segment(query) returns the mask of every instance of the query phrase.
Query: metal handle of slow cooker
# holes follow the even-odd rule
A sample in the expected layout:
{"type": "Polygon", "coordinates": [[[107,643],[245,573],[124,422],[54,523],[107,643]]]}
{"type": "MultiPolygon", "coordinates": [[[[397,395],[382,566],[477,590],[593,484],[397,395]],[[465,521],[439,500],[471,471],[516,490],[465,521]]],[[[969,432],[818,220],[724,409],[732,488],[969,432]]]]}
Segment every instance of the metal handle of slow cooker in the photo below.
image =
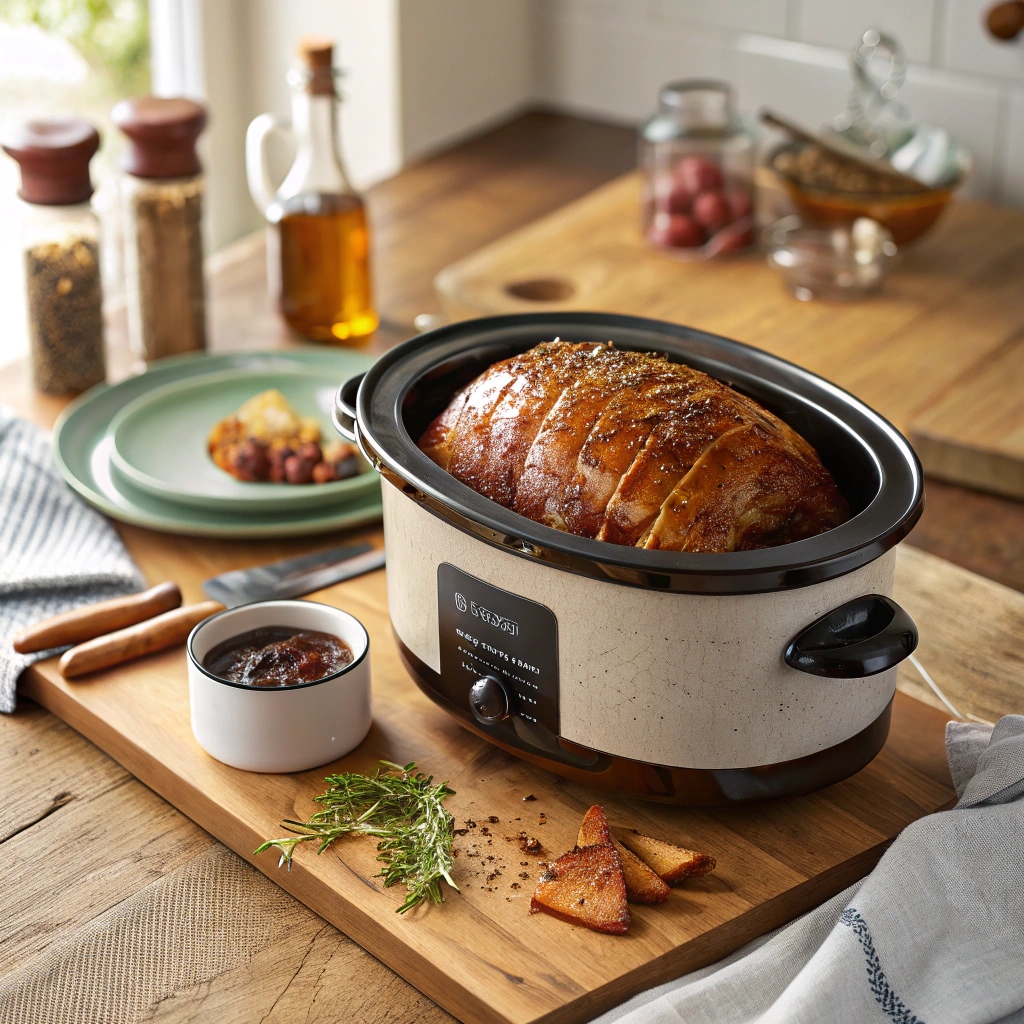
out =
{"type": "Polygon", "coordinates": [[[792,668],[820,676],[849,679],[870,676],[894,667],[907,658],[917,647],[919,636],[916,625],[908,613],[889,597],[873,594],[857,598],[825,614],[800,632],[786,648],[784,659],[792,668]],[[865,627],[874,631],[865,633],[865,627]]]}
{"type": "Polygon", "coordinates": [[[343,382],[336,393],[334,407],[332,411],[332,420],[337,431],[350,442],[357,443],[356,428],[356,397],[365,373],[361,373],[343,382]]]}

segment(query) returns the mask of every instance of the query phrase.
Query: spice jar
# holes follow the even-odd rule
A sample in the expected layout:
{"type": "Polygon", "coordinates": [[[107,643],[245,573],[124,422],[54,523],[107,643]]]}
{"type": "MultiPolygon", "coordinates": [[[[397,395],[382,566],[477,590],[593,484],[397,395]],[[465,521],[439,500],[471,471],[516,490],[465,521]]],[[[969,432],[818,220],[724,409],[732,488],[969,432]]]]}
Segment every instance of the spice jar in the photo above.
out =
{"type": "Polygon", "coordinates": [[[123,100],[113,108],[112,119],[128,138],[121,166],[127,172],[121,188],[124,223],[124,259],[129,330],[133,350],[146,361],[206,348],[206,323],[203,263],[202,212],[205,183],[195,146],[207,120],[204,106],[188,99],[147,96],[123,100]]]}
{"type": "Polygon", "coordinates": [[[99,133],[89,122],[75,118],[33,119],[12,125],[3,135],[2,147],[21,167],[21,209],[20,242],[24,258],[30,354],[33,380],[38,389],[55,394],[83,391],[105,379],[105,358],[99,250],[99,222],[88,201],[93,193],[88,163],[99,147],[99,133]]]}
{"type": "Polygon", "coordinates": [[[648,243],[686,259],[706,259],[743,249],[753,242],[753,203],[754,137],[735,115],[732,90],[726,83],[706,80],[688,80],[667,84],[659,94],[659,112],[643,127],[641,160],[645,175],[643,230],[648,243]]]}

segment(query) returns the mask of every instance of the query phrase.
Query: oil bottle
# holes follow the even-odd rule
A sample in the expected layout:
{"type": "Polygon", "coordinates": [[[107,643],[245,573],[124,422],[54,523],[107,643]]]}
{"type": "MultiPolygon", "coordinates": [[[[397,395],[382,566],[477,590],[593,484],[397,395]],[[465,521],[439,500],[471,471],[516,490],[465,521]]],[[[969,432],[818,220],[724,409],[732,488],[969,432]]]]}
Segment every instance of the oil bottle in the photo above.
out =
{"type": "Polygon", "coordinates": [[[364,201],[349,185],[340,153],[337,112],[339,104],[333,64],[333,43],[326,38],[306,36],[299,43],[300,66],[288,78],[293,91],[291,123],[270,114],[259,115],[250,125],[247,133],[246,154],[250,193],[268,221],[268,275],[283,317],[294,330],[315,341],[344,344],[354,342],[374,332],[379,322],[372,295],[369,231],[364,201]],[[294,133],[297,154],[288,173],[276,191],[270,183],[267,145],[272,133],[294,133]]]}

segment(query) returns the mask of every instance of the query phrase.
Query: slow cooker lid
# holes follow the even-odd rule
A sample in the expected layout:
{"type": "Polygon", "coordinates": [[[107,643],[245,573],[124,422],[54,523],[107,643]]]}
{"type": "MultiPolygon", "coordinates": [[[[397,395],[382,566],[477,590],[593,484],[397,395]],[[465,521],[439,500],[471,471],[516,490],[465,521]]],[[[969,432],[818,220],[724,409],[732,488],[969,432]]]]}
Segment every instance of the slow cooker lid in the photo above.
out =
{"type": "Polygon", "coordinates": [[[760,592],[804,586],[840,576],[880,556],[907,535],[924,510],[921,467],[909,443],[890,423],[846,391],[797,366],[750,346],[680,325],[623,315],[572,312],[511,315],[464,321],[423,334],[389,351],[367,372],[359,388],[356,403],[358,436],[369,458],[408,495],[464,531],[518,555],[572,571],[625,584],[677,591],[727,594],[760,592]],[[569,341],[612,341],[619,347],[660,353],[710,374],[762,403],[814,444],[855,512],[848,522],[815,537],[766,549],[715,554],[650,551],[575,536],[531,521],[484,497],[444,471],[419,450],[415,442],[431,419],[445,407],[455,391],[495,362],[554,337],[569,341]]]}

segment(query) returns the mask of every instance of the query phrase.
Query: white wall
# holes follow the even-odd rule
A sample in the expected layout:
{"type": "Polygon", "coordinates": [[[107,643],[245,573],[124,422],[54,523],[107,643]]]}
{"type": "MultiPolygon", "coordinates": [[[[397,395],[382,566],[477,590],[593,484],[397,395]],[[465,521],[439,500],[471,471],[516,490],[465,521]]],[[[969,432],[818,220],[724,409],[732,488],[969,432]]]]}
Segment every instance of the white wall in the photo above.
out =
{"type": "Polygon", "coordinates": [[[286,82],[287,71],[297,64],[297,42],[303,34],[323,35],[336,40],[335,64],[347,72],[340,85],[344,100],[341,115],[342,146],[348,170],[357,188],[394,174],[404,162],[400,120],[400,74],[397,45],[399,0],[245,0],[248,9],[249,43],[250,118],[265,111],[289,115],[291,92],[286,82]]]}
{"type": "MultiPolygon", "coordinates": [[[[244,182],[244,129],[253,116],[267,110],[288,114],[290,98],[284,75],[294,63],[297,39],[304,33],[326,34],[338,41],[338,61],[345,70],[342,143],[354,183],[361,188],[398,171],[404,164],[481,130],[532,103],[637,124],[654,110],[659,86],[675,77],[719,76],[734,82],[741,108],[749,113],[767,105],[816,128],[844,108],[850,88],[849,51],[864,30],[873,26],[896,34],[913,60],[902,98],[916,115],[943,124],[971,148],[977,164],[966,193],[1024,206],[1024,41],[1003,45],[990,40],[979,21],[990,0],[470,0],[151,0],[155,26],[164,8],[177,11],[186,24],[162,35],[197,36],[203,57],[198,69],[187,51],[178,63],[191,69],[187,92],[209,96],[213,119],[206,150],[210,173],[213,248],[259,225],[244,182]]],[[[163,58],[153,54],[159,87],[163,58]]]]}
{"type": "MultiPolygon", "coordinates": [[[[184,11],[185,27],[162,28],[164,37],[193,35],[192,49],[200,46],[204,59],[183,92],[207,96],[216,121],[211,127],[210,190],[217,206],[211,233],[214,249],[258,226],[261,221],[248,196],[244,175],[244,134],[250,119],[266,110],[288,116],[291,96],[285,75],[296,63],[296,44],[304,33],[322,34],[336,40],[335,62],[347,72],[342,84],[341,136],[346,165],[355,186],[362,189],[397,172],[404,164],[500,120],[526,105],[533,95],[532,50],[536,0],[401,0],[151,0],[155,17],[162,6],[184,11]],[[189,8],[198,12],[190,21],[189,8]]],[[[279,145],[276,152],[282,178],[291,154],[279,145]]],[[[160,80],[161,55],[155,52],[156,78],[160,80]]],[[[192,67],[187,51],[176,64],[192,67]]],[[[175,92],[170,80],[163,92],[175,92]]]]}
{"type": "Polygon", "coordinates": [[[534,90],[532,58],[536,10],[532,0],[436,0],[399,0],[399,63],[401,79],[401,120],[403,157],[409,161],[503,119],[526,106],[534,90]]]}
{"type": "Polygon", "coordinates": [[[637,0],[540,0],[536,30],[538,43],[536,98],[559,109],[638,123],[654,110],[658,86],[674,78],[704,75],[723,77],[735,83],[741,108],[749,112],[768,105],[814,128],[828,121],[844,107],[850,89],[849,52],[863,31],[871,26],[893,33],[906,48],[913,62],[901,97],[915,115],[946,126],[973,151],[977,167],[966,192],[1024,207],[1024,39],[1008,45],[991,40],[981,25],[981,16],[993,0],[637,0]]]}

